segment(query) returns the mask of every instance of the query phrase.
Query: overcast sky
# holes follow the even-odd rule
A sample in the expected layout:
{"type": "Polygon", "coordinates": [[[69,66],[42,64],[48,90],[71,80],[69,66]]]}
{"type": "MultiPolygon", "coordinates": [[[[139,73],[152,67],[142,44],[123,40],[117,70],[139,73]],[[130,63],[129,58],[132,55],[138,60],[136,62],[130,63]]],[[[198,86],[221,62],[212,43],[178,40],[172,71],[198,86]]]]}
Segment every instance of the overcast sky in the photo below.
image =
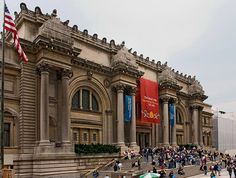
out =
{"type": "Polygon", "coordinates": [[[228,112],[236,112],[236,81],[235,79],[236,65],[236,0],[136,0],[69,0],[65,1],[61,0],[27,0],[23,1],[17,0],[5,0],[12,15],[16,11],[20,11],[20,3],[25,2],[28,8],[32,10],[37,6],[41,7],[42,12],[51,14],[52,10],[57,8],[58,16],[63,21],[70,20],[69,26],[77,25],[82,32],[86,28],[90,34],[97,33],[99,38],[107,37],[109,42],[113,38],[117,44],[125,41],[127,48],[131,48],[146,57],[164,62],[167,61],[169,66],[185,74],[194,76],[195,75],[202,85],[208,98],[206,102],[221,110],[228,112]]]}

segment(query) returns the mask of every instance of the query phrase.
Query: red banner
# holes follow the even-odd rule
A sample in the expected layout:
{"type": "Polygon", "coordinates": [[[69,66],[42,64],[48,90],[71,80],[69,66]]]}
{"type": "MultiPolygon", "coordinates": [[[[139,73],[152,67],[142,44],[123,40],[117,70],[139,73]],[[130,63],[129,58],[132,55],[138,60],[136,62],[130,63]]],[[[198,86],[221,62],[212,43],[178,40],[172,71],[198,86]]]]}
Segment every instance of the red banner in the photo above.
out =
{"type": "Polygon", "coordinates": [[[158,123],[158,124],[160,123],[159,108],[158,89],[158,83],[142,78],[140,80],[140,90],[141,108],[141,122],[145,122],[158,123]]]}

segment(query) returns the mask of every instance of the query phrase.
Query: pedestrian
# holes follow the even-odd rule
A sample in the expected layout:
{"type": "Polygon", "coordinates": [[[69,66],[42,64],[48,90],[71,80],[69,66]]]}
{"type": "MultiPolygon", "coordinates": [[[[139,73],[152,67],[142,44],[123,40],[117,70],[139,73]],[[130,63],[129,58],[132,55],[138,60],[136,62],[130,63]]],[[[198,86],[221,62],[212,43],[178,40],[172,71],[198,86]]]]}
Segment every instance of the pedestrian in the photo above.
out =
{"type": "Polygon", "coordinates": [[[110,178],[107,174],[104,178],[110,178]]]}
{"type": "Polygon", "coordinates": [[[99,175],[99,174],[97,170],[96,169],[93,173],[93,178],[97,178],[99,175]]]}
{"type": "Polygon", "coordinates": [[[221,164],[218,164],[218,169],[217,169],[219,177],[221,174],[221,168],[222,170],[221,164]]]}
{"type": "Polygon", "coordinates": [[[171,170],[169,174],[169,178],[174,178],[175,176],[173,170],[171,170]]]}
{"type": "Polygon", "coordinates": [[[207,166],[206,163],[203,167],[204,175],[207,175],[207,166]]]}
{"type": "Polygon", "coordinates": [[[153,173],[157,173],[157,170],[154,166],[153,169],[152,173],[153,171],[153,173]]]}
{"type": "Polygon", "coordinates": [[[210,178],[216,178],[216,176],[213,170],[210,175],[210,178]]]}
{"type": "Polygon", "coordinates": [[[230,178],[231,178],[232,174],[232,166],[230,164],[227,168],[227,170],[229,174],[230,178]]]}

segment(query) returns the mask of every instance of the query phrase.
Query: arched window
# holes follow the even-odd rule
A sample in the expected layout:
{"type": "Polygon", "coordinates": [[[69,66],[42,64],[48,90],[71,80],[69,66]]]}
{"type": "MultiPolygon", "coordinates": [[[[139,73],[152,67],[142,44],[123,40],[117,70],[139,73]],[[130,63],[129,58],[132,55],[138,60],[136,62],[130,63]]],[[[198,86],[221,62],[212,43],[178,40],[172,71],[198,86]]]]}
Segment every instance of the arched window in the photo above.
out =
{"type": "Polygon", "coordinates": [[[176,110],[176,123],[179,124],[183,124],[183,115],[181,111],[177,109],[176,110]]]}
{"type": "Polygon", "coordinates": [[[99,111],[99,106],[97,98],[95,92],[91,91],[93,90],[85,89],[79,89],[74,95],[72,99],[72,110],[76,110],[93,111],[99,111]]]}

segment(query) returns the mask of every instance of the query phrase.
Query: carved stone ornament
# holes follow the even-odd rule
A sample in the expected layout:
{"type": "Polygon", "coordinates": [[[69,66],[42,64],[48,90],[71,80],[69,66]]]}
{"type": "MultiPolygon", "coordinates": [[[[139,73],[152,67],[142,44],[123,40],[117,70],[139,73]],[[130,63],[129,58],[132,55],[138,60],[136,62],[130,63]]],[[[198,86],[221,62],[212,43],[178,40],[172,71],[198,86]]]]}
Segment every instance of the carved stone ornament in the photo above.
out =
{"type": "Polygon", "coordinates": [[[104,79],[104,85],[107,89],[109,87],[111,83],[109,79],[104,79]]]}
{"type": "Polygon", "coordinates": [[[93,75],[93,72],[90,70],[88,70],[87,73],[88,80],[91,80],[93,75]]]}
{"type": "Polygon", "coordinates": [[[194,94],[199,94],[204,95],[204,91],[203,88],[198,80],[195,80],[189,88],[189,94],[193,95],[194,94]]]}
{"type": "Polygon", "coordinates": [[[27,13],[28,9],[25,3],[21,3],[20,5],[21,11],[26,11],[27,13]]]}
{"type": "Polygon", "coordinates": [[[175,84],[177,84],[177,81],[175,77],[176,77],[174,72],[172,71],[170,67],[166,66],[162,72],[159,76],[159,83],[161,84],[163,82],[169,82],[175,84]]]}
{"type": "Polygon", "coordinates": [[[122,47],[117,53],[117,54],[113,56],[111,65],[114,66],[119,65],[119,63],[123,63],[127,65],[129,67],[138,68],[138,65],[136,64],[136,60],[133,54],[129,52],[127,48],[126,47],[122,47]]]}

